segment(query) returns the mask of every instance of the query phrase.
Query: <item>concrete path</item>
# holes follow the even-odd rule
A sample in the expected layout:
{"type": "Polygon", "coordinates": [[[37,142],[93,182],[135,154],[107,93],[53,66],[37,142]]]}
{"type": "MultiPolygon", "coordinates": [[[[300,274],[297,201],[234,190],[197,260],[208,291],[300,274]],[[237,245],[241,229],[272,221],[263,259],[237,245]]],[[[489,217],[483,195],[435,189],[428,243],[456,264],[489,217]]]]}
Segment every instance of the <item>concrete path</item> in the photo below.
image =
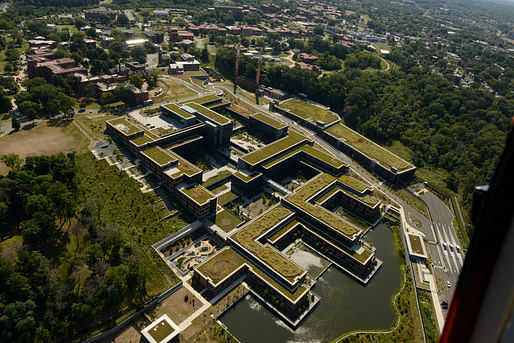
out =
{"type": "Polygon", "coordinates": [[[442,310],[439,302],[439,298],[437,289],[437,285],[434,276],[430,273],[426,275],[426,277],[429,281],[432,299],[433,302],[436,315],[436,320],[441,334],[442,333],[444,326],[445,321],[444,318],[442,310]]]}

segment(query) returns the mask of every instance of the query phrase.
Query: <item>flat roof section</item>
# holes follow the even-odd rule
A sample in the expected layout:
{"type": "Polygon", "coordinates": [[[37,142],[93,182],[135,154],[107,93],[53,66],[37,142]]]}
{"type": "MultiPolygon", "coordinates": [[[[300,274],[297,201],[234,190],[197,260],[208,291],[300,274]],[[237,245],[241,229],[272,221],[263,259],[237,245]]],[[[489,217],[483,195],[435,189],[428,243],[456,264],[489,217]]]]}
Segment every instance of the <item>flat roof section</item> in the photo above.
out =
{"type": "Polygon", "coordinates": [[[306,120],[310,120],[312,123],[316,124],[316,122],[320,121],[324,122],[325,126],[328,126],[340,120],[339,116],[335,113],[320,106],[304,101],[297,99],[292,98],[282,101],[277,107],[281,109],[287,109],[293,114],[297,116],[306,120]]]}
{"type": "Polygon", "coordinates": [[[342,175],[338,177],[339,182],[340,181],[349,187],[361,193],[365,192],[368,189],[372,189],[371,185],[366,182],[362,181],[348,175],[342,175]]]}
{"type": "Polygon", "coordinates": [[[192,199],[197,203],[200,205],[203,205],[207,203],[216,197],[215,195],[200,185],[194,185],[196,186],[191,186],[179,189],[180,192],[184,194],[188,197],[192,199]]]}
{"type": "Polygon", "coordinates": [[[249,174],[241,171],[239,171],[234,174],[232,174],[246,183],[262,175],[262,173],[258,172],[254,172],[249,174]]]}
{"type": "Polygon", "coordinates": [[[170,104],[161,105],[165,108],[169,110],[185,120],[191,119],[196,117],[184,108],[183,107],[185,106],[178,106],[178,105],[174,103],[170,103],[170,104]]]}
{"type": "Polygon", "coordinates": [[[153,146],[153,147],[143,150],[142,153],[143,154],[149,158],[157,163],[158,165],[163,166],[171,162],[174,162],[178,160],[177,158],[167,151],[163,149],[158,146],[153,146]]]}
{"type": "Polygon", "coordinates": [[[413,256],[425,259],[429,257],[428,256],[425,245],[423,239],[423,238],[420,234],[410,233],[406,233],[406,238],[408,249],[410,255],[413,256]]]}
{"type": "Polygon", "coordinates": [[[282,129],[287,127],[287,125],[275,119],[260,112],[251,115],[251,117],[268,125],[278,130],[282,129]]]}
{"type": "Polygon", "coordinates": [[[144,130],[140,128],[131,123],[126,117],[122,117],[122,118],[113,119],[108,121],[108,122],[121,132],[125,134],[126,135],[130,135],[140,131],[144,130]]]}
{"type": "Polygon", "coordinates": [[[214,94],[207,94],[209,95],[201,96],[197,97],[190,100],[188,100],[188,102],[192,102],[203,105],[217,100],[220,100],[221,98],[214,94]]]}
{"type": "Polygon", "coordinates": [[[255,240],[261,236],[283,220],[295,213],[281,205],[278,205],[244,226],[230,237],[238,243],[250,253],[262,261],[291,283],[294,283],[295,279],[306,272],[271,246],[266,245],[262,245],[255,240]]]}
{"type": "Polygon", "coordinates": [[[280,139],[268,145],[263,148],[250,153],[240,158],[244,161],[252,165],[255,165],[284,151],[304,141],[309,141],[308,138],[292,130],[289,130],[288,136],[280,139]]]}
{"type": "Polygon", "coordinates": [[[214,285],[218,284],[227,277],[229,276],[240,268],[245,264],[246,260],[237,253],[232,249],[230,247],[226,247],[218,253],[202,264],[196,268],[201,274],[209,278],[214,285]]]}
{"type": "Polygon", "coordinates": [[[343,139],[345,143],[353,147],[367,156],[378,161],[382,165],[388,168],[391,167],[395,168],[399,171],[403,171],[415,167],[412,164],[402,159],[388,150],[375,143],[346,126],[342,124],[337,124],[326,130],[327,133],[339,139],[343,139]]]}
{"type": "Polygon", "coordinates": [[[351,240],[355,239],[355,236],[361,233],[360,229],[349,223],[333,213],[320,206],[312,204],[308,200],[315,195],[336,181],[337,178],[325,173],[322,173],[317,176],[305,184],[294,193],[285,199],[289,201],[325,224],[335,229],[351,240]]]}
{"type": "Polygon", "coordinates": [[[169,318],[167,314],[164,314],[152,323],[147,327],[142,330],[141,333],[146,339],[149,343],[168,343],[181,332],[180,328],[169,318]]]}
{"type": "Polygon", "coordinates": [[[231,122],[229,119],[206,107],[201,105],[194,102],[190,102],[186,104],[186,105],[205,117],[222,126],[227,124],[231,122]]]}

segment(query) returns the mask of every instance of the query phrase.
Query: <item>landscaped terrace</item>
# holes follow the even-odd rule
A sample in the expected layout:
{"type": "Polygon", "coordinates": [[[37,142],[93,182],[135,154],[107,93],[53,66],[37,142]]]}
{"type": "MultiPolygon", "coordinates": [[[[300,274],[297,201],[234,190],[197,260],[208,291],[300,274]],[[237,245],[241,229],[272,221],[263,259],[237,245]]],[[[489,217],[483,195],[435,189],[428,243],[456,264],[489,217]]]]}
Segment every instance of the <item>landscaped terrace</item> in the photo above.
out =
{"type": "Polygon", "coordinates": [[[260,112],[253,114],[252,117],[260,121],[265,123],[270,126],[276,129],[281,129],[286,127],[287,125],[279,121],[274,119],[271,117],[264,114],[260,112]]]}
{"type": "Polygon", "coordinates": [[[192,186],[180,189],[180,193],[181,192],[185,194],[199,204],[202,205],[206,203],[212,199],[216,197],[216,196],[207,190],[203,187],[199,185],[194,185],[196,186],[192,186]]]}
{"type": "Polygon", "coordinates": [[[230,121],[229,119],[206,107],[201,105],[194,102],[190,102],[186,104],[186,105],[193,109],[203,116],[207,118],[220,125],[225,125],[229,123],[230,121]]]}
{"type": "Polygon", "coordinates": [[[168,164],[168,163],[177,161],[177,158],[170,153],[163,149],[157,146],[153,146],[153,147],[143,150],[142,153],[161,166],[168,164]]]}

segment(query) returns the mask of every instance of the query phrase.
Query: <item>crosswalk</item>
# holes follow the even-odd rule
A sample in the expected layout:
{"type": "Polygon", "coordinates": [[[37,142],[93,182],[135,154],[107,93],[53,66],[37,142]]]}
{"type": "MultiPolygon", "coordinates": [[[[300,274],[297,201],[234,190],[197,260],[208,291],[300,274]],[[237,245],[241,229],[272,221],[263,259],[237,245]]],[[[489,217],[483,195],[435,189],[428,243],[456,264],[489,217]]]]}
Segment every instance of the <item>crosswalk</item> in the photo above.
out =
{"type": "Polygon", "coordinates": [[[435,222],[434,224],[434,228],[436,232],[439,239],[439,244],[437,244],[437,249],[442,265],[450,271],[450,273],[459,273],[462,267],[463,263],[463,259],[460,246],[459,245],[453,229],[449,225],[441,223],[435,222]]]}

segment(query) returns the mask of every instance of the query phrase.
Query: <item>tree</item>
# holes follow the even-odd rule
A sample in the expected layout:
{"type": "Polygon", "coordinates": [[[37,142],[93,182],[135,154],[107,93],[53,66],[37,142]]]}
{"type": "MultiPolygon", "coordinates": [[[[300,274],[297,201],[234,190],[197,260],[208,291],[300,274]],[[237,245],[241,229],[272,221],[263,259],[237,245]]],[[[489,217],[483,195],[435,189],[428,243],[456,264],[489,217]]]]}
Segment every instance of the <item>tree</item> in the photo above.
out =
{"type": "Polygon", "coordinates": [[[16,117],[16,116],[13,115],[12,118],[12,127],[14,131],[19,131],[19,130],[21,126],[21,125],[19,121],[16,117]]]}
{"type": "Polygon", "coordinates": [[[135,59],[140,63],[145,63],[146,61],[147,52],[144,46],[139,45],[134,47],[133,47],[131,51],[131,56],[135,59]]]}
{"type": "Polygon", "coordinates": [[[129,20],[127,16],[123,12],[119,14],[117,18],[117,21],[120,26],[127,26],[129,24],[129,20]]]}
{"type": "Polygon", "coordinates": [[[129,78],[130,83],[132,84],[140,90],[143,85],[144,81],[140,74],[131,74],[129,78]]]}
{"type": "Polygon", "coordinates": [[[152,88],[156,86],[158,81],[159,75],[158,71],[155,69],[151,69],[148,75],[147,81],[148,87],[152,88]]]}
{"type": "Polygon", "coordinates": [[[2,161],[9,169],[13,170],[17,170],[20,168],[22,161],[18,155],[14,154],[10,153],[12,154],[8,154],[0,156],[0,161],[2,161]]]}
{"type": "Polygon", "coordinates": [[[209,52],[207,46],[207,44],[205,44],[203,49],[202,50],[201,55],[200,59],[201,57],[202,62],[207,63],[209,62],[209,52]]]}

